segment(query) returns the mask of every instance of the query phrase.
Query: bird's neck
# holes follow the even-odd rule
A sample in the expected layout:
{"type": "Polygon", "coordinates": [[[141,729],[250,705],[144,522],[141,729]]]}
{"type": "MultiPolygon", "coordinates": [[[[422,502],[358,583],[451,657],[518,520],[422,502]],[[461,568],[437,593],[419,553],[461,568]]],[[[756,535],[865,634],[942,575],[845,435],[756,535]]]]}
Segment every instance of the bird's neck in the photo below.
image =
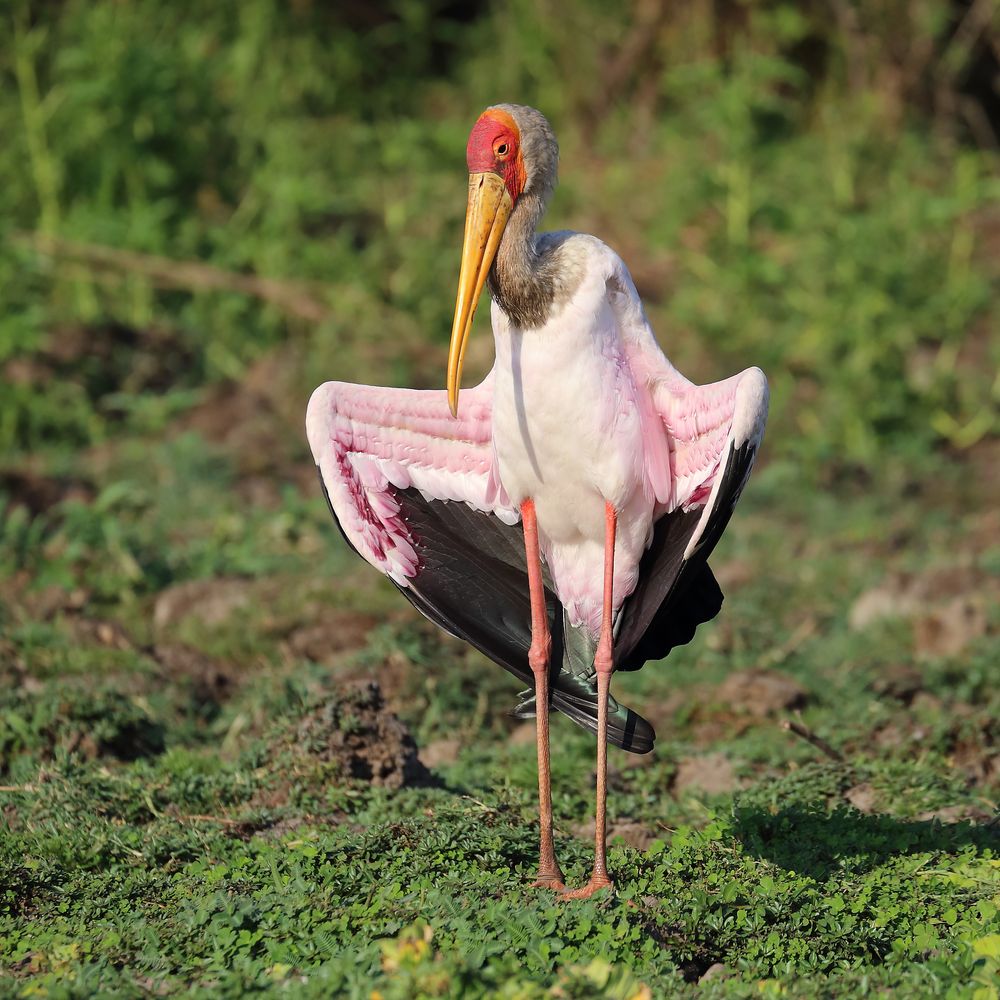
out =
{"type": "Polygon", "coordinates": [[[536,239],[536,228],[545,209],[545,200],[536,191],[526,191],[519,198],[509,220],[488,277],[490,293],[515,326],[522,329],[542,326],[549,317],[554,297],[554,280],[543,254],[539,252],[536,239]]]}

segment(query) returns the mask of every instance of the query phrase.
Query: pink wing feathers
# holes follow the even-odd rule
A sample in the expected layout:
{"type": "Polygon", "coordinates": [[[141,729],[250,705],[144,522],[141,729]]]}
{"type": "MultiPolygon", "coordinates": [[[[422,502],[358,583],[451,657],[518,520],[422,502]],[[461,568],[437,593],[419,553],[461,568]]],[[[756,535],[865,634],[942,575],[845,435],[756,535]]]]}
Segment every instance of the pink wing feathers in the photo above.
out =
{"type": "Polygon", "coordinates": [[[735,488],[734,505],[743,488],[762,438],[767,415],[769,395],[766,378],[760,368],[751,368],[724,381],[698,386],[679,373],[664,355],[653,334],[628,271],[617,255],[609,254],[608,296],[617,317],[633,376],[640,384],[647,489],[655,496],[661,513],[704,507],[704,514],[685,552],[686,559],[695,551],[711,517],[727,465],[735,455],[742,455],[746,468],[735,488]]]}
{"type": "Polygon", "coordinates": [[[672,505],[687,510],[703,505],[703,514],[684,554],[687,559],[698,549],[711,518],[718,513],[720,487],[733,470],[729,467],[739,457],[742,464],[736,480],[727,484],[729,495],[725,499],[730,514],[745,485],[762,438],[767,414],[769,395],[766,378],[760,368],[751,368],[726,380],[702,386],[691,385],[684,388],[663,381],[654,387],[654,399],[671,444],[672,505]]]}
{"type": "Polygon", "coordinates": [[[306,420],[307,436],[331,504],[346,538],[368,562],[404,588],[419,569],[418,555],[394,491],[412,487],[437,500],[463,502],[475,510],[493,513],[506,524],[516,523],[520,514],[510,506],[496,476],[492,440],[492,375],[477,387],[463,391],[459,419],[451,417],[445,391],[399,389],[330,382],[317,387],[310,400],[306,420]]]}

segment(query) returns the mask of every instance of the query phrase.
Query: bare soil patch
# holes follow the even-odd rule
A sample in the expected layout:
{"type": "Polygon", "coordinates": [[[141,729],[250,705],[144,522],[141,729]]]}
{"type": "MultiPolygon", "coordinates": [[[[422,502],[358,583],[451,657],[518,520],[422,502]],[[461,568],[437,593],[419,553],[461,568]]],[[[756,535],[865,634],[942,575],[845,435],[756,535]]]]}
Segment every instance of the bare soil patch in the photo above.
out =
{"type": "Polygon", "coordinates": [[[153,610],[153,626],[159,630],[167,629],[190,617],[206,626],[217,626],[222,624],[236,612],[251,605],[259,590],[254,581],[243,578],[213,578],[185,581],[171,586],[162,591],[156,599],[153,610]]]}
{"type": "Polygon", "coordinates": [[[326,663],[333,654],[363,648],[367,642],[368,634],[378,621],[374,616],[357,612],[332,609],[324,609],[316,613],[316,618],[291,630],[284,641],[285,649],[292,658],[311,660],[316,663],[326,663]]]}
{"type": "Polygon", "coordinates": [[[778,671],[762,668],[753,668],[731,673],[716,690],[716,700],[729,706],[735,711],[761,718],[804,707],[808,699],[807,691],[793,678],[778,671]]]}
{"type": "Polygon", "coordinates": [[[734,791],[741,786],[731,761],[724,753],[717,752],[701,755],[681,758],[678,762],[672,785],[673,792],[676,796],[691,791],[711,795],[722,794],[734,791]]]}
{"type": "Polygon", "coordinates": [[[419,757],[416,742],[406,726],[386,705],[379,685],[374,681],[328,697],[306,714],[296,727],[295,734],[299,750],[321,761],[336,763],[345,777],[364,781],[376,786],[397,789],[401,787],[428,783],[430,774],[419,757]]]}
{"type": "Polygon", "coordinates": [[[914,652],[921,657],[953,657],[959,655],[973,641],[987,634],[989,627],[988,609],[1000,596],[1000,582],[972,564],[935,567],[919,574],[892,572],[878,585],[864,592],[854,601],[849,614],[851,629],[862,630],[881,621],[900,619],[912,622],[914,652]]]}

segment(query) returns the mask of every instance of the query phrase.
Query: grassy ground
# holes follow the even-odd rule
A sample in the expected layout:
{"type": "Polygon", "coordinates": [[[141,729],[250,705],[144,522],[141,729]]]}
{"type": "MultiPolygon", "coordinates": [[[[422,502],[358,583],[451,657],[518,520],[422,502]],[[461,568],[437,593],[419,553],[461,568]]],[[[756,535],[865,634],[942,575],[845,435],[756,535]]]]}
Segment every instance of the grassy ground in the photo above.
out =
{"type": "MultiPolygon", "coordinates": [[[[64,504],[41,568],[92,560],[86,591],[9,579],[5,589],[1,748],[4,771],[0,951],[10,990],[74,996],[118,988],[133,992],[284,990],[401,996],[619,996],[652,995],[864,994],[892,986],[913,995],[991,996],[999,969],[1000,835],[992,824],[999,788],[996,516],[984,481],[959,509],[953,501],[976,470],[967,466],[840,495],[790,491],[794,470],[772,462],[759,473],[716,563],[729,596],[722,618],[667,662],[615,683],[656,722],[660,742],[650,759],[612,751],[611,819],[617,895],[571,906],[527,887],[535,862],[533,729],[506,716],[516,692],[505,674],[427,626],[343,550],[313,489],[248,506],[232,454],[184,431],[165,443],[121,450],[114,492],[64,504]],[[152,577],[172,550],[189,559],[214,551],[228,572],[150,589],[126,604],[104,604],[122,576],[152,577]],[[821,750],[781,727],[796,719],[832,746],[821,750]],[[189,516],[175,521],[180,496],[189,516]]],[[[593,769],[592,741],[561,718],[554,723],[554,789],[560,854],[572,882],[584,880],[589,859],[593,769]]]]}
{"type": "MultiPolygon", "coordinates": [[[[250,2],[199,20],[149,0],[17,8],[1,49],[1,204],[11,225],[0,248],[0,511],[0,993],[27,996],[276,994],[375,997],[926,996],[996,1000],[1000,978],[1000,519],[997,514],[996,159],[944,134],[873,76],[856,91],[792,58],[817,27],[781,4],[754,5],[745,49],[709,58],[697,16],[631,35],[594,4],[572,10],[585,36],[567,56],[563,4],[538,25],[526,5],[445,30],[410,6],[344,33],[313,8],[250,2]],[[439,386],[465,194],[461,148],[472,117],[499,87],[550,112],[563,142],[563,183],[550,222],[604,235],[631,264],[665,348],[702,382],[759,362],[773,379],[774,408],[763,460],[713,561],[727,598],[721,617],[666,661],[614,680],[616,692],[655,722],[659,743],[648,759],[610,751],[613,894],[571,905],[529,888],[536,856],[533,728],[509,717],[518,686],[503,672],[423,622],[388,584],[349,554],[329,520],[303,439],[302,416],[310,387],[329,377],[439,386]],[[652,31],[667,52],[669,71],[639,47],[643,73],[619,80],[598,39],[633,47],[652,31]],[[496,43],[519,45],[519,60],[493,60],[496,43]],[[599,105],[608,79],[620,89],[614,109],[599,105]],[[239,281],[249,274],[277,278],[277,290],[239,281]],[[400,31],[413,41],[407,61],[394,57],[400,31]],[[452,78],[430,74],[445,52],[452,78]]],[[[558,850],[571,883],[585,880],[591,856],[594,744],[584,732],[555,719],[553,774],[558,850]]],[[[489,367],[489,338],[480,327],[467,368],[489,367]]]]}

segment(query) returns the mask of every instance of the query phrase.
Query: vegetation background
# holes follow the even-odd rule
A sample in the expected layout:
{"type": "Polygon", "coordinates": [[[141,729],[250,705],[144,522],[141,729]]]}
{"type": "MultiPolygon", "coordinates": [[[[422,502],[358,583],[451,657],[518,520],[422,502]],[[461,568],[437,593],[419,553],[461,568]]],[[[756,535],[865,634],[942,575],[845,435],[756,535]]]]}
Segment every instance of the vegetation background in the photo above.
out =
{"type": "MultiPolygon", "coordinates": [[[[1000,6],[993,0],[632,0],[512,0],[508,3],[126,0],[3,0],[0,24],[0,993],[19,996],[329,994],[373,997],[919,996],[997,998],[1000,979],[1000,611],[997,282],[1000,253],[1000,6]],[[649,760],[611,752],[615,895],[572,906],[525,887],[533,870],[535,794],[533,731],[508,717],[515,691],[507,675],[427,625],[342,545],[321,500],[301,426],[310,388],[331,377],[428,387],[441,385],[463,219],[467,130],[484,106],[504,99],[541,107],[560,135],[563,178],[547,222],[600,235],[629,263],[664,348],[685,373],[706,382],[758,363],[772,379],[773,407],[763,460],[714,561],[728,599],[722,615],[668,661],[614,682],[658,726],[659,744],[649,760]]],[[[557,719],[554,770],[558,845],[572,881],[586,877],[592,801],[592,740],[557,719]]],[[[468,359],[469,378],[489,368],[492,346],[482,317],[468,359]]]]}

